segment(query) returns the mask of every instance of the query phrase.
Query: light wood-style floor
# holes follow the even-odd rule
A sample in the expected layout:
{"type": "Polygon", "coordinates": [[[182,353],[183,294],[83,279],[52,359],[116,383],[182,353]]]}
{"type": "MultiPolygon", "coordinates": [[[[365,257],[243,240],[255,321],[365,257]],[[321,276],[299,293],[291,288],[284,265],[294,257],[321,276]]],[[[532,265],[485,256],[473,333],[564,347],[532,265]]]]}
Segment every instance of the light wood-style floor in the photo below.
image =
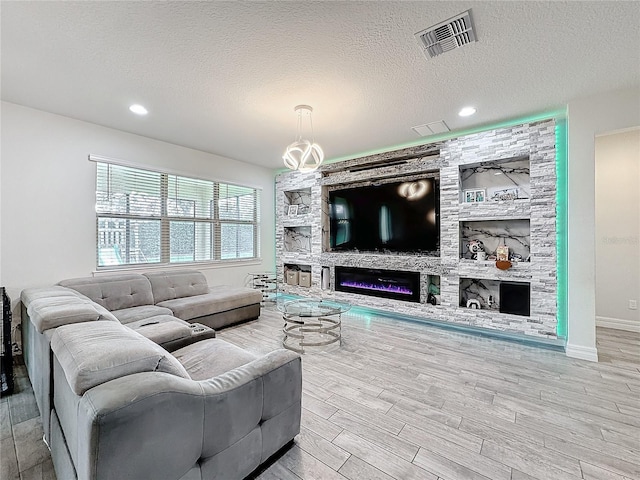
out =
{"type": "MultiPolygon", "coordinates": [[[[303,427],[295,446],[258,478],[267,479],[485,479],[640,479],[640,335],[605,329],[597,331],[602,363],[572,360],[562,353],[430,327],[422,324],[363,315],[344,315],[343,320],[343,345],[339,350],[324,354],[306,354],[303,359],[303,427]]],[[[275,312],[263,315],[262,321],[222,332],[221,337],[257,352],[278,346],[280,319],[275,312]]]]}
{"type": "MultiPolygon", "coordinates": [[[[340,347],[324,353],[310,353],[303,355],[303,406],[302,429],[293,446],[257,475],[258,480],[338,479],[365,480],[444,479],[448,480],[477,479],[519,480],[605,479],[609,480],[640,479],[640,334],[598,328],[599,363],[569,359],[563,353],[465,334],[417,323],[365,315],[343,314],[343,341],[340,347]]],[[[219,337],[259,354],[280,347],[282,320],[277,312],[265,308],[259,320],[218,332],[219,337]]],[[[12,427],[18,466],[6,469],[8,441],[4,422],[14,416],[11,397],[2,400],[3,446],[1,478],[29,478],[53,478],[46,458],[22,467],[21,458],[29,458],[25,451],[40,453],[42,448],[18,438],[26,428],[14,421],[12,427]]],[[[29,435],[31,442],[37,442],[35,435],[29,435]]]]}

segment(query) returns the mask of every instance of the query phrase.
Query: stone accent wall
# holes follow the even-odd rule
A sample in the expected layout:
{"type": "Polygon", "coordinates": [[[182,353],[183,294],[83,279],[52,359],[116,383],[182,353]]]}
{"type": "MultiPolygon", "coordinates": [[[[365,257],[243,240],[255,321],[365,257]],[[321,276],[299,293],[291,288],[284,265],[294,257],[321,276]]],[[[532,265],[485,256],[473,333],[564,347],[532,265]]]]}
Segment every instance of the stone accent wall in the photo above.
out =
{"type": "Polygon", "coordinates": [[[555,122],[549,120],[473,134],[436,144],[424,145],[324,166],[318,171],[307,174],[289,171],[276,177],[276,235],[277,275],[280,291],[311,297],[323,297],[346,301],[354,304],[431,319],[545,338],[556,338],[557,302],[555,122]],[[440,176],[440,251],[433,256],[420,255],[335,252],[328,251],[328,218],[327,189],[380,178],[440,176]],[[529,219],[530,262],[517,262],[507,271],[497,269],[494,262],[461,258],[460,222],[529,219]],[[529,162],[528,198],[493,202],[463,203],[461,171],[486,162],[498,162],[524,158],[529,162]],[[334,269],[335,265],[413,271],[421,272],[421,303],[413,303],[334,291],[334,269]],[[531,315],[526,317],[501,313],[491,308],[476,310],[460,306],[460,280],[466,278],[499,281],[516,281],[530,283],[531,315]],[[311,250],[303,252],[288,252],[285,247],[285,227],[311,227],[311,250]],[[309,288],[284,284],[284,264],[311,267],[313,285],[309,288]],[[287,217],[287,209],[293,196],[284,193],[309,189],[310,196],[302,195],[310,206],[300,215],[287,217]],[[440,305],[427,304],[428,286],[433,275],[440,278],[440,305]],[[326,291],[321,288],[321,267],[330,267],[330,288],[326,291]],[[365,165],[371,165],[369,169],[359,169],[365,165]]]}

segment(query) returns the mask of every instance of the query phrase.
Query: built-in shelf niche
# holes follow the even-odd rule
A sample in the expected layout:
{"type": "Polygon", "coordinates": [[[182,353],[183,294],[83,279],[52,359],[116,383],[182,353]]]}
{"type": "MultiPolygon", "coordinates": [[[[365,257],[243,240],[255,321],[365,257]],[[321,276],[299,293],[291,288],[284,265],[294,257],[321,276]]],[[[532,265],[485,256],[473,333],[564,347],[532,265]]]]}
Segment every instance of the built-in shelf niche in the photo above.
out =
{"type": "Polygon", "coordinates": [[[530,316],[530,284],[526,282],[503,281],[473,278],[460,278],[460,291],[459,295],[460,301],[460,307],[473,309],[486,310],[494,312],[524,316],[530,316]]]}
{"type": "Polygon", "coordinates": [[[505,245],[509,248],[509,255],[511,260],[520,261],[528,261],[530,254],[530,219],[511,219],[507,220],[464,221],[460,222],[460,259],[475,259],[474,255],[469,249],[470,241],[477,240],[482,242],[487,259],[491,259],[495,255],[498,246],[505,245]]]}
{"type": "Polygon", "coordinates": [[[312,266],[307,264],[302,264],[284,263],[284,283],[290,286],[298,286],[306,288],[311,288],[311,278],[312,266]]]}
{"type": "Polygon", "coordinates": [[[311,226],[297,226],[293,227],[284,227],[284,248],[286,252],[295,252],[306,253],[311,252],[311,226]]]}
{"type": "Polygon", "coordinates": [[[292,210],[292,214],[295,209],[295,215],[303,215],[310,212],[311,200],[311,188],[302,188],[304,189],[286,191],[284,192],[285,200],[284,204],[285,206],[285,215],[288,215],[290,210],[289,206],[296,206],[292,210]]]}
{"type": "Polygon", "coordinates": [[[518,157],[509,159],[487,161],[460,166],[460,203],[467,203],[511,201],[517,199],[530,199],[530,164],[529,157],[518,157]]]}
{"type": "Polygon", "coordinates": [[[439,275],[427,274],[424,275],[426,288],[426,296],[422,299],[423,303],[425,302],[432,305],[441,305],[441,280],[439,275]]]}

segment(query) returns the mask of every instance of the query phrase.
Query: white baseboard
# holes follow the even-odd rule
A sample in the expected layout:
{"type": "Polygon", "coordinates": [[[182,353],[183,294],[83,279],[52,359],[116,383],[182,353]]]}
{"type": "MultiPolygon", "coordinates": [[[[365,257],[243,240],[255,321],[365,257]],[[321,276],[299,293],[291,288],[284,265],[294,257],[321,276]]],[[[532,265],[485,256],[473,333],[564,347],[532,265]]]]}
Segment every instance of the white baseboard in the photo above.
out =
{"type": "Polygon", "coordinates": [[[598,362],[597,348],[593,347],[586,347],[578,345],[572,345],[567,343],[565,347],[565,352],[568,357],[580,359],[594,362],[598,362]]]}
{"type": "Polygon", "coordinates": [[[621,319],[608,317],[596,316],[596,326],[601,327],[623,330],[640,333],[640,322],[635,321],[631,320],[621,319]]]}

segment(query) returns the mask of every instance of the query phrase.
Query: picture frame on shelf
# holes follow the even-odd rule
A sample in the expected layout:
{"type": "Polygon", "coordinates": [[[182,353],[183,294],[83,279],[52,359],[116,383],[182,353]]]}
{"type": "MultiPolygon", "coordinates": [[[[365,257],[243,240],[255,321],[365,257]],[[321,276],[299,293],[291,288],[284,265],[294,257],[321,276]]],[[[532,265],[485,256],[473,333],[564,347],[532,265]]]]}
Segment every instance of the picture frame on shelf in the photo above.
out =
{"type": "Polygon", "coordinates": [[[475,190],[466,190],[465,189],[464,194],[465,203],[474,203],[475,201],[475,190]]]}
{"type": "Polygon", "coordinates": [[[468,189],[464,191],[464,203],[476,203],[485,201],[486,195],[485,189],[468,189]]]}
{"type": "Polygon", "coordinates": [[[298,205],[290,205],[288,206],[287,215],[290,216],[297,216],[298,212],[298,205]]]}
{"type": "Polygon", "coordinates": [[[519,188],[515,187],[508,188],[498,189],[493,192],[491,196],[491,201],[509,201],[514,200],[519,198],[519,188]]]}

